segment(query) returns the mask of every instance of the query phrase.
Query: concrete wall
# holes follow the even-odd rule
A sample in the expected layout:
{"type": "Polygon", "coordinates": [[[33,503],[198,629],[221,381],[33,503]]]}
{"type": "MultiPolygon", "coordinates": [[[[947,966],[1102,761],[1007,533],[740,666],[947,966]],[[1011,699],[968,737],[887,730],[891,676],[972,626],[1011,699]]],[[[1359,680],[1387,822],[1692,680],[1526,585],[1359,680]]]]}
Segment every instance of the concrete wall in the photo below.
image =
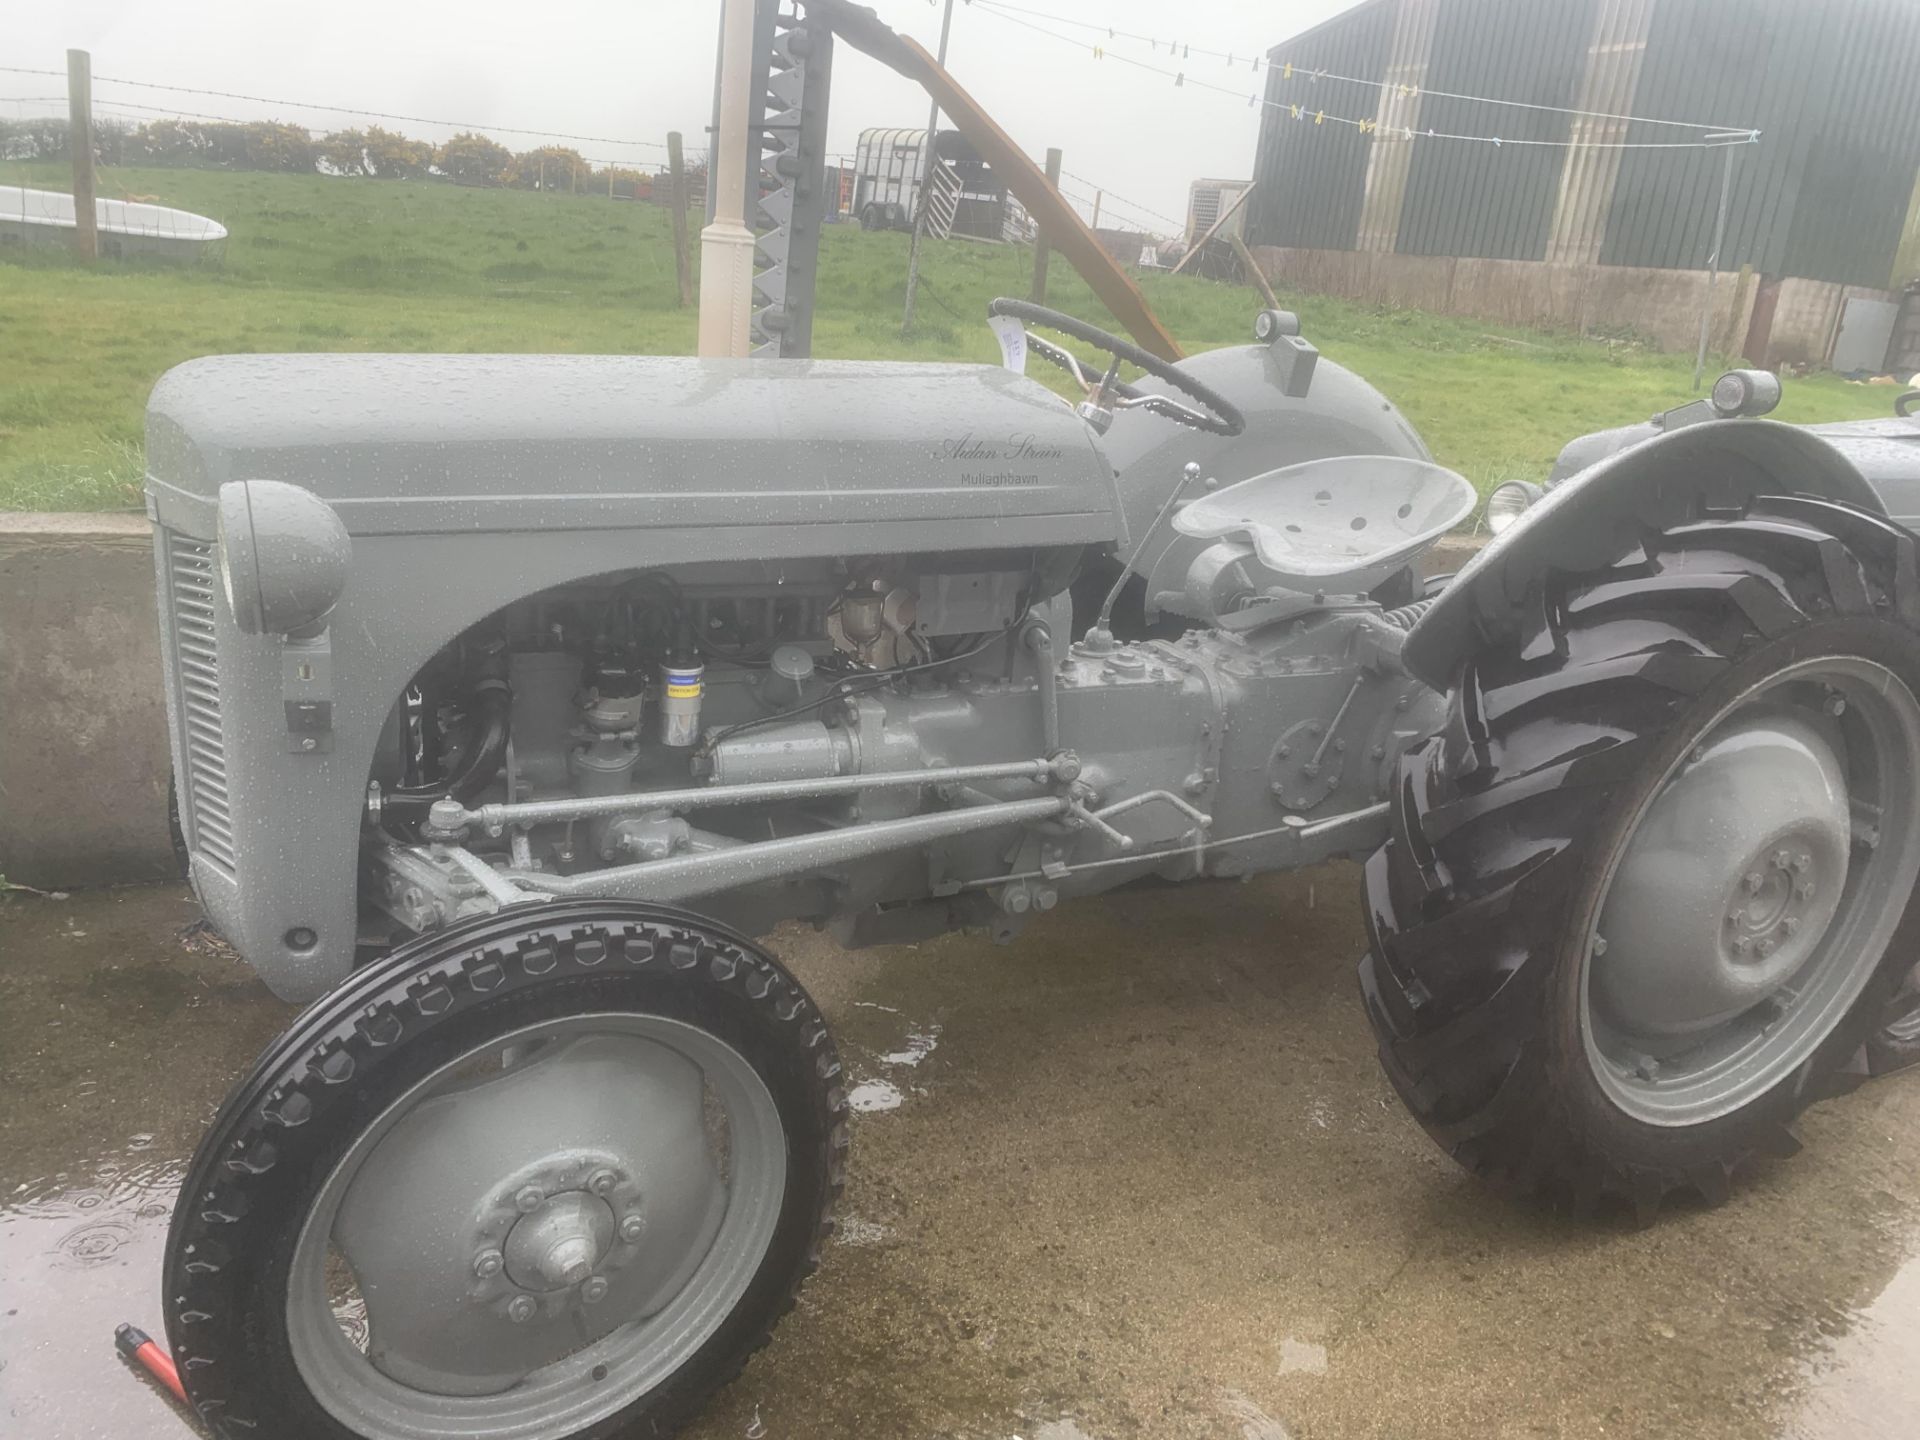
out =
{"type": "Polygon", "coordinates": [[[1765,360],[1770,366],[1791,363],[1822,365],[1830,356],[1848,298],[1856,297],[1898,301],[1898,294],[1868,287],[1833,284],[1789,277],[1780,283],[1778,301],[1765,360]]]}
{"type": "MultiPolygon", "coordinates": [[[[1350,251],[1255,247],[1253,253],[1272,283],[1366,302],[1475,317],[1509,325],[1544,328],[1632,330],[1664,350],[1684,352],[1694,349],[1707,283],[1706,272],[1350,251]]],[[[1800,279],[1782,280],[1772,333],[1772,360],[1823,363],[1830,348],[1841,305],[1849,294],[1896,298],[1887,292],[1800,279]]],[[[1711,343],[1723,353],[1734,353],[1745,340],[1756,288],[1749,277],[1721,274],[1715,287],[1711,343]]]]}
{"type": "Polygon", "coordinates": [[[149,525],[142,516],[0,515],[0,873],[15,883],[55,889],[165,877],[172,864],[166,809],[168,758],[149,525]]]}

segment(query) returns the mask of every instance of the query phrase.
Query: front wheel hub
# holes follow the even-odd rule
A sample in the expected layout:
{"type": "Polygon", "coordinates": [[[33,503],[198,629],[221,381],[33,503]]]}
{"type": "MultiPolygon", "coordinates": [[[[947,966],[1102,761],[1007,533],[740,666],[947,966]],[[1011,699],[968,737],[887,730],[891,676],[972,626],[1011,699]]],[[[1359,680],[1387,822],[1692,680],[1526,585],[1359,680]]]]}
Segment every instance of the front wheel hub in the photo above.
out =
{"type": "Polygon", "coordinates": [[[1594,972],[1595,1001],[1618,1030],[1654,1045],[1709,1030],[1762,1001],[1798,971],[1818,946],[1836,912],[1849,870],[1850,818],[1846,776],[1832,746],[1809,723],[1792,715],[1745,717],[1696,751],[1652,803],[1619,866],[1599,923],[1607,958],[1594,972]]]}
{"type": "MultiPolygon", "coordinates": [[[[701,1315],[738,1295],[771,1234],[783,1172],[778,1119],[757,1076],[731,1048],[687,1025],[657,1016],[576,1016],[531,1026],[439,1071],[395,1102],[340,1163],[307,1224],[289,1298],[289,1323],[304,1375],[337,1417],[360,1426],[368,1400],[359,1357],[343,1352],[326,1303],[311,1291],[330,1249],[360,1291],[368,1336],[365,1364],[413,1398],[408,1426],[386,1417],[377,1432],[401,1440],[449,1440],[444,1427],[470,1418],[456,1401],[496,1397],[505,1416],[537,1376],[609,1374],[638,1384],[677,1351],[675,1314],[701,1315]]],[[[546,1440],[559,1429],[507,1427],[498,1440],[546,1440]]]]}
{"type": "Polygon", "coordinates": [[[584,1191],[572,1190],[548,1198],[514,1224],[504,1248],[507,1276],[523,1289],[548,1293],[584,1283],[610,1254],[616,1232],[615,1219],[606,1202],[584,1191]]]}

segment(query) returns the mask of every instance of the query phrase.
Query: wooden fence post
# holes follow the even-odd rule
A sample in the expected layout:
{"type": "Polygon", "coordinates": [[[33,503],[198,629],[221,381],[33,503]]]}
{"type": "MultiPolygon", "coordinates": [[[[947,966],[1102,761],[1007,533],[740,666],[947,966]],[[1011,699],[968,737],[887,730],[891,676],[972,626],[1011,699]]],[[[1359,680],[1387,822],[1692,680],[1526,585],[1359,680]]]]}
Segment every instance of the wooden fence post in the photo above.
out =
{"type": "MultiPolygon", "coordinates": [[[[1045,229],[1041,226],[1036,236],[1033,279],[1030,297],[1031,303],[1044,304],[1046,300],[1046,286],[1050,249],[1045,229]]],[[[1046,152],[1045,165],[1045,175],[1049,184],[1057,191],[1062,162],[1062,153],[1059,148],[1049,147],[1046,152]]]]}
{"type": "Polygon", "coordinates": [[[693,293],[688,239],[686,186],[683,159],[683,140],[680,132],[669,132],[667,139],[670,174],[670,192],[668,205],[674,244],[680,308],[684,308],[693,303],[693,293]]]}
{"type": "Polygon", "coordinates": [[[69,49],[68,56],[70,147],[75,224],[74,247],[80,258],[90,261],[98,258],[98,246],[91,96],[90,54],[85,50],[69,49]]]}

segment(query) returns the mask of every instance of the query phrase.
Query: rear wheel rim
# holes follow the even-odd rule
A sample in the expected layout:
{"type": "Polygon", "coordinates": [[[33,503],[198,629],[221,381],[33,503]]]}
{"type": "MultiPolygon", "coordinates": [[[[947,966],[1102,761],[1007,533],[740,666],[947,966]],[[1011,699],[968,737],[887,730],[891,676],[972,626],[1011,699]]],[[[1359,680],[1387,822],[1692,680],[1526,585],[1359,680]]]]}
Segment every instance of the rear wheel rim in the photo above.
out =
{"type": "Polygon", "coordinates": [[[358,1138],[324,1184],[295,1245],[285,1312],[293,1361],[317,1402],[351,1430],[403,1440],[563,1440],[634,1404],[673,1376],[741,1304],[771,1244],[784,1199],[787,1165],[784,1126],[767,1086],[745,1058],[712,1033],[659,1015],[616,1013],[573,1016],[528,1027],[477,1046],[410,1087],[358,1138]],[[367,1318],[373,1346],[364,1350],[342,1325],[342,1262],[367,1318]],[[419,1216],[411,1259],[380,1240],[393,1213],[419,1216]],[[403,1321],[435,1297],[450,1335],[423,1334],[403,1321]],[[688,1146],[713,1143],[717,1126],[725,1144],[710,1186],[688,1146]]]}
{"type": "Polygon", "coordinates": [[[1591,1071],[1612,1104],[1636,1120],[1670,1129],[1698,1125],[1738,1111],[1766,1094],[1806,1061],[1843,1020],[1879,968],[1920,874],[1920,700],[1890,668],[1862,656],[1829,656],[1793,664],[1750,687],[1710,719],[1641,806],[1608,860],[1585,947],[1579,991],[1582,1040],[1591,1071]]]}

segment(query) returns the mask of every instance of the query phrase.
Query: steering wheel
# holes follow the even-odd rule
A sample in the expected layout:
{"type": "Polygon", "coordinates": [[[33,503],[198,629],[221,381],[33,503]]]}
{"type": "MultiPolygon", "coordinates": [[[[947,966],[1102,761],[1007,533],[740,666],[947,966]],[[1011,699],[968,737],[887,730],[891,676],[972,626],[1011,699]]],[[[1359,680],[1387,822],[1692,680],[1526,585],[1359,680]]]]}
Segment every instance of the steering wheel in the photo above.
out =
{"type": "Polygon", "coordinates": [[[1176,366],[1117,336],[1062,312],[1025,301],[1003,297],[989,302],[988,316],[1018,318],[1025,326],[1040,325],[1100,348],[1113,358],[1104,372],[1086,366],[1069,351],[1026,330],[1027,348],[1068,372],[1084,390],[1088,404],[1101,411],[1141,408],[1192,428],[1228,437],[1240,435],[1246,426],[1241,412],[1229,401],[1176,366]],[[1205,408],[1199,410],[1164,395],[1143,392],[1118,380],[1117,373],[1123,361],[1161,380],[1205,408]]]}

